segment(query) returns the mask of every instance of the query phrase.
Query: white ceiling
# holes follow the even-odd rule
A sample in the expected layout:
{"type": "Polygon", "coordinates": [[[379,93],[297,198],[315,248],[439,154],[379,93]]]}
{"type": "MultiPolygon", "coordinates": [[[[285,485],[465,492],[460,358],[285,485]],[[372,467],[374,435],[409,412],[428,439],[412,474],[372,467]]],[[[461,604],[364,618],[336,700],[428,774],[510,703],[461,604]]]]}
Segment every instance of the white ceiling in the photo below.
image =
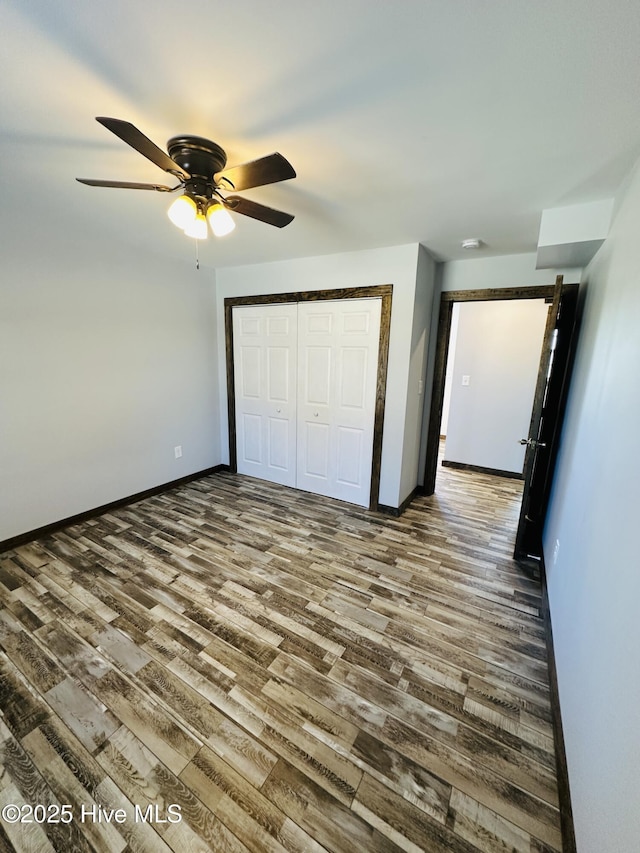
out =
{"type": "Polygon", "coordinates": [[[130,120],[161,147],[175,134],[208,136],[226,148],[229,166],[279,150],[298,170],[296,180],[245,192],[247,197],[294,214],[296,220],[282,231],[241,216],[234,234],[201,246],[201,261],[209,266],[226,266],[421,241],[439,259],[470,257],[459,246],[463,237],[482,237],[486,255],[535,251],[542,209],[610,197],[640,153],[640,3],[636,0],[229,0],[54,0],[0,0],[0,153],[3,173],[0,214],[32,235],[35,247],[44,228],[54,240],[57,228],[75,229],[79,237],[192,259],[195,246],[165,217],[170,197],[161,194],[92,188],[75,183],[74,176],[164,183],[169,177],[92,120],[98,114],[130,120]]]}

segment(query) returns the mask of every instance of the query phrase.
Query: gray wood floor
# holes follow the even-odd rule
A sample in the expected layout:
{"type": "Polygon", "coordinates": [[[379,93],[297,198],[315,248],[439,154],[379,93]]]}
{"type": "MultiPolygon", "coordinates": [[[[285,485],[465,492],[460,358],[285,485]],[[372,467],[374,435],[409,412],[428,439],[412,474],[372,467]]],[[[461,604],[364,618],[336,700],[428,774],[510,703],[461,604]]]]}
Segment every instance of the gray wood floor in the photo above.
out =
{"type": "Polygon", "coordinates": [[[180,851],[414,851],[547,853],[561,848],[540,588],[510,560],[521,483],[443,468],[436,497],[416,499],[399,520],[333,501],[230,474],[215,475],[0,555],[0,808],[11,806],[0,823],[0,851],[180,851]]]}

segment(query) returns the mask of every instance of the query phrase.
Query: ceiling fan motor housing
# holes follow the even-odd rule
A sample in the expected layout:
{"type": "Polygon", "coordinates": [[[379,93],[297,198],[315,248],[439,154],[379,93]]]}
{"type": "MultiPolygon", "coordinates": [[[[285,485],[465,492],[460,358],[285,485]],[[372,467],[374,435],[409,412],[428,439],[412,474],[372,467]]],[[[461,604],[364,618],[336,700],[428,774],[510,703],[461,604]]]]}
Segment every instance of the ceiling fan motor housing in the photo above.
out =
{"type": "Polygon", "coordinates": [[[171,138],[166,145],[170,157],[183,169],[191,175],[191,179],[186,181],[185,188],[189,195],[211,198],[216,187],[215,174],[223,170],[227,162],[226,153],[219,145],[207,139],[195,136],[181,136],[171,138]]]}

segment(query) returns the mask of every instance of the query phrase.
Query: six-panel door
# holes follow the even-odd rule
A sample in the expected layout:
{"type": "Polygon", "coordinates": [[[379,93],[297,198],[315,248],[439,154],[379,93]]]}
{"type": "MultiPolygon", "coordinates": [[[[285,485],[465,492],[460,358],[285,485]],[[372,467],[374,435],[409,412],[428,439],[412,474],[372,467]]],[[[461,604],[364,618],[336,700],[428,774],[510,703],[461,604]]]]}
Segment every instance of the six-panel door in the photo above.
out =
{"type": "Polygon", "coordinates": [[[369,506],[381,307],[381,299],[351,299],[338,301],[298,303],[298,320],[297,487],[365,506],[369,506]]]}
{"type": "Polygon", "coordinates": [[[236,405],[237,472],[291,486],[296,486],[296,381],[297,359],[297,304],[291,303],[274,305],[238,306],[233,309],[234,363],[236,405]]]}

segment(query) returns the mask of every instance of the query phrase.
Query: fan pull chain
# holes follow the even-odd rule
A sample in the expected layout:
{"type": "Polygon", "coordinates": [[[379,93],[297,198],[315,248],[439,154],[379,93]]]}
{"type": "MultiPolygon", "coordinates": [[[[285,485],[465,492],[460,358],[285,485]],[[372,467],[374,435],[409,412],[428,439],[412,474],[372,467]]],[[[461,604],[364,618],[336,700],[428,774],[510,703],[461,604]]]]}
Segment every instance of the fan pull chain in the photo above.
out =
{"type": "Polygon", "coordinates": [[[196,238],[195,242],[196,258],[196,270],[200,270],[199,255],[199,242],[196,238]]]}

